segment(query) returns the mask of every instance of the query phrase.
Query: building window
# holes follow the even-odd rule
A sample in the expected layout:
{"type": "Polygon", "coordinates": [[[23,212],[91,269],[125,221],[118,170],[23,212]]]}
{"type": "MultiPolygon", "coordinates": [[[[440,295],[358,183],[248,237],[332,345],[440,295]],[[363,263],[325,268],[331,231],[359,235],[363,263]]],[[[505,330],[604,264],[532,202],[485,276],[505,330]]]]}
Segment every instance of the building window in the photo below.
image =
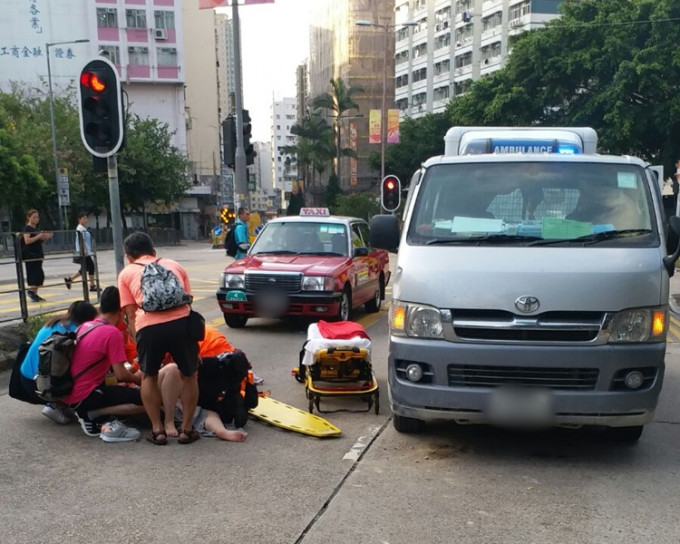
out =
{"type": "Polygon", "coordinates": [[[168,66],[177,67],[177,52],[176,48],[157,48],[157,58],[159,66],[168,66]]]}
{"type": "Polygon", "coordinates": [[[106,54],[111,62],[116,65],[120,65],[120,50],[118,46],[103,45],[98,48],[101,52],[106,54]]]}
{"type": "Polygon", "coordinates": [[[127,28],[134,29],[146,29],[146,14],[145,10],[133,9],[127,9],[126,14],[127,28]]]}
{"type": "Polygon", "coordinates": [[[155,25],[155,29],[175,29],[175,16],[173,11],[154,11],[155,25]]]}
{"type": "Polygon", "coordinates": [[[449,85],[435,88],[433,92],[433,100],[436,101],[448,99],[450,95],[450,89],[449,85]]]}
{"type": "Polygon", "coordinates": [[[97,26],[100,28],[118,28],[117,13],[117,8],[97,8],[97,26]]]}
{"type": "Polygon", "coordinates": [[[427,69],[428,68],[424,67],[422,68],[414,71],[412,75],[412,81],[415,82],[427,79],[427,69]]]}
{"type": "Polygon", "coordinates": [[[149,51],[148,47],[128,47],[129,65],[149,65],[149,51]]]}
{"type": "Polygon", "coordinates": [[[427,54],[427,43],[425,42],[426,43],[422,43],[415,47],[413,51],[414,51],[413,58],[418,58],[422,56],[426,56],[427,54]]]}

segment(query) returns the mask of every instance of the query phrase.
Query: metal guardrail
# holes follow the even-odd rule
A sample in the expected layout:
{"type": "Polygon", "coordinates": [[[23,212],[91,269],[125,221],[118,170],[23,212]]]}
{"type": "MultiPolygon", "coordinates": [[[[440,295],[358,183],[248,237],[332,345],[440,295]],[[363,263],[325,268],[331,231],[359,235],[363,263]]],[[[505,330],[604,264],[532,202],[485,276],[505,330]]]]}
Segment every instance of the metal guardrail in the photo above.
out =
{"type": "MultiPolygon", "coordinates": [[[[62,304],[52,304],[45,310],[41,307],[37,307],[37,312],[27,303],[27,288],[24,263],[39,261],[45,262],[56,261],[73,263],[76,255],[74,252],[76,235],[78,235],[82,258],[80,264],[81,277],[74,282],[74,286],[80,284],[82,288],[83,300],[89,301],[92,294],[98,302],[100,293],[99,270],[97,263],[97,255],[96,242],[92,242],[93,256],[95,264],[95,283],[97,287],[96,293],[89,291],[87,277],[86,260],[84,256],[85,247],[82,233],[77,231],[55,231],[53,238],[45,242],[43,248],[45,256],[41,259],[23,260],[21,249],[21,239],[22,233],[3,233],[0,237],[0,245],[9,253],[11,249],[11,257],[0,261],[0,323],[21,319],[26,322],[29,317],[50,314],[67,310],[71,302],[67,300],[62,304]],[[11,311],[15,304],[14,300],[18,300],[19,308],[18,312],[11,311]],[[13,274],[7,272],[10,268],[14,270],[13,274]],[[15,280],[6,279],[13,275],[15,280]],[[64,251],[68,247],[70,251],[64,251]]],[[[56,283],[44,283],[40,289],[55,287],[64,288],[63,277],[56,283]]]]}

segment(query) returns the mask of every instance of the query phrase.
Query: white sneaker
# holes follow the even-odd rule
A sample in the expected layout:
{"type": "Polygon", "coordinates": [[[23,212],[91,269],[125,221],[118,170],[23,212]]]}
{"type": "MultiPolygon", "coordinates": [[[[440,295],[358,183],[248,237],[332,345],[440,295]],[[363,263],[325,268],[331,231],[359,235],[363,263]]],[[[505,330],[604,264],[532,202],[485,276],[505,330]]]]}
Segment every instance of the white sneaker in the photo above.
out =
{"type": "Polygon", "coordinates": [[[127,426],[118,420],[113,420],[113,421],[103,424],[101,428],[100,437],[103,440],[107,442],[125,442],[136,441],[140,439],[141,433],[136,429],[127,426]]]}
{"type": "Polygon", "coordinates": [[[65,412],[63,409],[59,408],[53,406],[48,404],[49,405],[45,405],[41,413],[50,419],[54,422],[58,424],[63,425],[69,424],[72,420],[65,412]]]}

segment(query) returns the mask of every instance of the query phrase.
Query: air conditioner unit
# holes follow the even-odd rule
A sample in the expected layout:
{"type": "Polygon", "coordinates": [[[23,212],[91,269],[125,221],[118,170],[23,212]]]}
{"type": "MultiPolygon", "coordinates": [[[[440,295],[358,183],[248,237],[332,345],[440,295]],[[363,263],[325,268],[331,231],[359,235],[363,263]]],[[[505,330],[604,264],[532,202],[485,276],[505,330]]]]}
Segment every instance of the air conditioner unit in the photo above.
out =
{"type": "Polygon", "coordinates": [[[442,29],[442,28],[441,24],[437,24],[435,27],[435,31],[441,31],[442,29]]]}
{"type": "Polygon", "coordinates": [[[155,29],[154,31],[154,35],[156,40],[167,40],[167,33],[166,29],[155,29]]]}
{"type": "Polygon", "coordinates": [[[447,20],[443,22],[443,28],[448,28],[449,24],[449,21],[447,20]]]}
{"type": "Polygon", "coordinates": [[[462,42],[458,41],[457,40],[456,45],[457,47],[461,47],[462,46],[462,42]]]}

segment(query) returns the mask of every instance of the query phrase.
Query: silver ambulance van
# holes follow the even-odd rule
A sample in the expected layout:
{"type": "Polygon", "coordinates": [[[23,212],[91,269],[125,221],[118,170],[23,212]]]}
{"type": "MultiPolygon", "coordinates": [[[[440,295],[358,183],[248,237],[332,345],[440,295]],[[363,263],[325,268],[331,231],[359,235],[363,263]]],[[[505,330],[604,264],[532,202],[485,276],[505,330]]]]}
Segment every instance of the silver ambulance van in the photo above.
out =
{"type": "Polygon", "coordinates": [[[453,127],[445,137],[445,155],[428,159],[411,181],[401,224],[395,216],[376,216],[371,223],[371,245],[398,251],[389,321],[388,387],[394,426],[400,432],[418,432],[426,421],[446,419],[464,423],[486,423],[514,426],[604,426],[618,440],[637,441],[646,423],[652,420],[662,386],[668,322],[669,277],[673,274],[680,235],[680,219],[672,216],[669,228],[663,214],[659,170],[634,157],[597,155],[597,136],[592,128],[453,127]]]}

